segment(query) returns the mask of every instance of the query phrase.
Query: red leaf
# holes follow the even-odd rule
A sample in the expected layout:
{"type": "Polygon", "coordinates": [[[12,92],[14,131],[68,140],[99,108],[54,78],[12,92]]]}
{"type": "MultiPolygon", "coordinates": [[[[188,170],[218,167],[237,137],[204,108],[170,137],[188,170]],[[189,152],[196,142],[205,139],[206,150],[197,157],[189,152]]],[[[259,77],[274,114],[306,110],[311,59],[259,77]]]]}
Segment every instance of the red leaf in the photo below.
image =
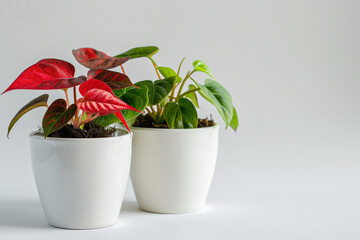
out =
{"type": "Polygon", "coordinates": [[[127,75],[120,73],[112,71],[100,69],[91,69],[93,70],[89,70],[87,75],[89,80],[90,79],[95,79],[103,81],[111,87],[111,89],[115,90],[124,88],[132,86],[133,87],[140,88],[136,86],[130,81],[130,80],[127,75]]]}
{"type": "Polygon", "coordinates": [[[18,89],[45,89],[49,90],[54,89],[63,89],[72,87],[80,84],[85,81],[86,81],[86,77],[82,76],[75,78],[74,77],[75,70],[73,65],[65,61],[57,59],[43,59],[23,71],[20,75],[3,93],[11,90],[18,89]]]}
{"type": "Polygon", "coordinates": [[[88,113],[93,114],[106,115],[112,113],[114,113],[118,111],[127,109],[140,112],[140,111],[132,107],[116,97],[111,93],[105,90],[101,89],[93,88],[95,89],[88,90],[85,95],[83,99],[77,103],[78,108],[88,113]]]}
{"type": "Polygon", "coordinates": [[[129,58],[130,57],[127,57],[117,58],[109,56],[103,52],[97,50],[92,48],[79,48],[81,49],[73,50],[72,52],[77,61],[84,66],[91,69],[108,69],[113,68],[122,64],[126,62],[129,58]]]}
{"type": "Polygon", "coordinates": [[[94,79],[90,79],[82,83],[79,88],[79,91],[82,96],[85,96],[86,92],[90,90],[95,88],[104,90],[113,94],[112,89],[105,83],[99,80],[94,79]]]}
{"type": "Polygon", "coordinates": [[[131,131],[126,121],[121,112],[122,111],[119,111],[114,113],[125,126],[130,133],[131,131]]]}

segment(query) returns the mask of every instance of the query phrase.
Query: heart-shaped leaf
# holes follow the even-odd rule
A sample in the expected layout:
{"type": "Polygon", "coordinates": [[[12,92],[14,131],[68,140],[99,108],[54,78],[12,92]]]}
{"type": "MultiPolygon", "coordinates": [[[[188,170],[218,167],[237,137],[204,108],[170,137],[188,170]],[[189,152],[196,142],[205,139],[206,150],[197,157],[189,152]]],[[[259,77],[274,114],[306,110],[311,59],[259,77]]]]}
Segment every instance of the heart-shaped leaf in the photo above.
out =
{"type": "Polygon", "coordinates": [[[44,94],[32,100],[19,110],[15,116],[13,118],[10,123],[8,128],[7,137],[9,137],[9,134],[12,128],[17,121],[26,113],[36,108],[41,107],[47,107],[47,101],[49,96],[48,94],[44,94]]]}
{"type": "Polygon", "coordinates": [[[191,101],[185,98],[181,98],[178,102],[179,103],[172,102],[168,102],[166,105],[164,110],[166,123],[168,124],[169,128],[197,128],[198,122],[197,112],[195,107],[191,101]]]}
{"type": "Polygon", "coordinates": [[[115,56],[117,58],[121,58],[128,57],[131,59],[143,57],[150,57],[160,50],[159,49],[159,48],[155,46],[147,46],[143,47],[139,47],[131,49],[125,52],[115,56]]]}
{"type": "Polygon", "coordinates": [[[105,53],[92,48],[79,48],[81,49],[73,50],[72,52],[77,61],[84,66],[91,69],[108,69],[116,67],[126,62],[129,58],[130,57],[113,57],[109,56],[105,53]]]}
{"type": "Polygon", "coordinates": [[[211,72],[209,68],[204,62],[200,60],[197,60],[193,62],[194,71],[198,71],[203,72],[207,74],[212,78],[215,79],[214,75],[211,72]]]}
{"type": "MultiPolygon", "coordinates": [[[[126,89],[117,90],[114,92],[116,96],[133,107],[141,111],[144,111],[148,103],[148,89],[144,84],[141,88],[137,89],[138,88],[133,88],[126,91],[121,91],[126,89]]],[[[93,121],[96,123],[104,127],[111,125],[111,124],[119,122],[119,118],[113,114],[108,114],[110,115],[100,116],[93,121]]],[[[138,112],[133,111],[129,110],[122,110],[121,112],[126,121],[128,122],[136,118],[140,113],[138,112]]]]}
{"type": "MultiPolygon", "coordinates": [[[[184,96],[190,99],[198,109],[199,107],[198,101],[197,97],[196,92],[191,92],[184,95],[184,96]]],[[[191,84],[188,86],[188,90],[193,90],[197,88],[195,85],[191,84]]]]}
{"type": "Polygon", "coordinates": [[[164,78],[176,77],[175,83],[178,83],[182,81],[182,78],[176,75],[178,74],[172,69],[168,67],[165,67],[161,66],[159,67],[158,68],[158,69],[161,74],[164,78]]]}
{"type": "Polygon", "coordinates": [[[67,124],[73,117],[75,114],[77,110],[77,106],[74,104],[70,105],[67,109],[67,104],[65,100],[63,99],[57,99],[50,105],[43,118],[42,125],[45,137],[45,138],[51,133],[61,128],[67,124]]]}
{"type": "Polygon", "coordinates": [[[135,111],[140,112],[140,111],[132,107],[126,103],[114,96],[113,93],[100,89],[95,88],[86,92],[86,93],[83,99],[77,103],[78,108],[84,111],[89,114],[94,114],[105,115],[113,113],[117,113],[117,116],[123,123],[130,132],[128,125],[122,116],[116,112],[122,111],[127,109],[135,111]]]}
{"type": "Polygon", "coordinates": [[[21,73],[17,79],[2,93],[12,90],[17,89],[44,89],[48,90],[55,89],[64,89],[79,85],[83,82],[86,81],[86,77],[82,76],[75,78],[74,77],[75,70],[73,65],[65,61],[57,59],[44,59],[31,66],[21,73]]]}
{"type": "Polygon", "coordinates": [[[159,103],[168,96],[172,89],[173,88],[176,77],[172,77],[164,79],[154,81],[153,83],[151,80],[147,80],[141,81],[136,83],[137,86],[147,86],[148,90],[148,97],[149,101],[148,105],[151,106],[155,105],[159,103]]]}
{"type": "Polygon", "coordinates": [[[140,111],[132,107],[126,103],[116,97],[111,93],[102,89],[95,88],[86,92],[86,93],[83,99],[77,103],[78,108],[88,113],[93,114],[97,114],[104,115],[118,111],[128,109],[140,112],[140,111]]]}
{"type": "Polygon", "coordinates": [[[134,88],[129,90],[124,94],[120,96],[118,96],[120,99],[136,109],[140,110],[140,112],[136,112],[129,110],[123,110],[121,111],[123,115],[126,120],[130,120],[137,117],[140,113],[144,111],[147,105],[149,100],[148,97],[148,89],[145,85],[140,88],[134,88]]]}
{"type": "Polygon", "coordinates": [[[99,69],[94,69],[87,72],[88,79],[96,79],[104,82],[111,87],[111,89],[115,90],[124,88],[132,86],[132,87],[136,87],[130,80],[127,75],[120,73],[112,71],[99,69]]]}
{"type": "Polygon", "coordinates": [[[210,79],[206,79],[205,84],[205,85],[200,84],[194,81],[196,85],[200,88],[200,94],[211,103],[214,105],[222,117],[227,127],[230,123],[233,115],[233,111],[232,100],[231,96],[228,92],[224,87],[214,80],[210,79]]]}
{"type": "Polygon", "coordinates": [[[238,118],[237,113],[235,107],[233,107],[233,115],[229,125],[230,125],[231,128],[235,131],[237,130],[238,126],[238,118]]]}
{"type": "Polygon", "coordinates": [[[104,90],[113,94],[112,90],[105,82],[95,79],[90,79],[80,85],[79,90],[80,94],[83,96],[85,96],[86,92],[90,90],[95,88],[104,90]]]}
{"type": "Polygon", "coordinates": [[[177,75],[177,73],[172,69],[168,67],[159,66],[158,68],[157,66],[157,68],[164,78],[167,78],[172,77],[177,75]]]}

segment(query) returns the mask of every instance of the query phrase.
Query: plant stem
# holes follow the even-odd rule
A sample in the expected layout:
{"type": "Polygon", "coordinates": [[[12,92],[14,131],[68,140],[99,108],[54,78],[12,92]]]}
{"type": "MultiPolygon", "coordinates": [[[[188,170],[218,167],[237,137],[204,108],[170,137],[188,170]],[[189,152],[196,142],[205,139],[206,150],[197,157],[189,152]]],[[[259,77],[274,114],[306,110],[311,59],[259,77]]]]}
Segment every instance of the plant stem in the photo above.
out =
{"type": "Polygon", "coordinates": [[[170,100],[170,101],[175,100],[175,98],[171,96],[168,96],[170,100]]]}
{"type": "Polygon", "coordinates": [[[125,74],[126,75],[123,65],[120,65],[121,68],[124,75],[125,74]]]}
{"type": "Polygon", "coordinates": [[[151,109],[153,114],[155,115],[156,112],[154,108],[152,107],[154,106],[150,106],[150,110],[151,109]]]}
{"type": "Polygon", "coordinates": [[[95,115],[91,117],[88,117],[91,115],[87,115],[86,119],[82,120],[78,122],[74,123],[74,128],[78,129],[81,125],[85,124],[95,119],[100,115],[98,114],[95,115]]]}
{"type": "Polygon", "coordinates": [[[154,113],[151,111],[152,110],[147,107],[146,108],[147,112],[150,113],[154,113]]]}
{"type": "Polygon", "coordinates": [[[182,97],[189,93],[198,91],[201,89],[199,88],[194,88],[196,89],[189,90],[185,92],[179,96],[177,97],[177,101],[178,100],[182,97]]]}
{"type": "Polygon", "coordinates": [[[194,71],[190,72],[189,74],[189,71],[185,78],[182,82],[178,91],[178,93],[176,99],[178,99],[181,93],[185,83],[186,82],[189,77],[190,79],[190,76],[195,72],[194,71]]]}
{"type": "Polygon", "coordinates": [[[82,113],[79,119],[81,120],[79,121],[83,120],[85,112],[83,110],[82,113]]]}
{"type": "Polygon", "coordinates": [[[67,89],[63,89],[63,90],[65,93],[67,105],[67,108],[69,106],[69,102],[68,89],[66,88],[67,89]]]}
{"type": "Polygon", "coordinates": [[[175,83],[173,88],[171,92],[169,97],[171,102],[172,100],[176,99],[174,98],[175,90],[176,89],[178,85],[175,84],[177,83],[175,83]]]}
{"type": "Polygon", "coordinates": [[[159,79],[161,79],[161,76],[157,68],[158,66],[151,56],[147,57],[150,59],[153,65],[159,79]]]}
{"type": "Polygon", "coordinates": [[[159,119],[162,111],[162,107],[161,109],[160,104],[155,105],[157,106],[158,117],[159,119]]]}
{"type": "MultiPolygon", "coordinates": [[[[76,92],[76,88],[74,85],[73,89],[74,103],[76,106],[77,104],[77,99],[76,92]]],[[[74,114],[75,120],[75,122],[78,122],[78,111],[79,111],[77,108],[75,115],[74,114]]]]}
{"type": "Polygon", "coordinates": [[[154,120],[155,117],[151,110],[151,108],[150,110],[147,106],[146,108],[147,112],[154,120]]]}
{"type": "Polygon", "coordinates": [[[178,69],[177,76],[179,76],[180,70],[185,59],[185,56],[181,61],[179,66],[178,69]]]}

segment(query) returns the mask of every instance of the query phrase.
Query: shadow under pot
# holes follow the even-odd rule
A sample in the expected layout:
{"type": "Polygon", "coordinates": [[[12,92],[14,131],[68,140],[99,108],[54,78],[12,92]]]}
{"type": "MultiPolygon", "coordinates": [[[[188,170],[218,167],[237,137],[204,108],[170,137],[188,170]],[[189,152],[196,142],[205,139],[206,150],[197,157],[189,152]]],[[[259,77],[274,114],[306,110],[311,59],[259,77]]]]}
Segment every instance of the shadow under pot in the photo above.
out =
{"type": "Polygon", "coordinates": [[[219,125],[210,127],[191,129],[165,129],[143,128],[133,127],[133,152],[131,169],[130,173],[132,185],[135,193],[139,208],[145,211],[159,213],[187,213],[199,211],[204,207],[211,183],[216,163],[218,145],[219,125]]]}
{"type": "Polygon", "coordinates": [[[89,139],[79,138],[55,138],[49,137],[45,140],[43,136],[38,136],[33,133],[30,135],[31,157],[34,176],[38,192],[46,218],[49,224],[55,227],[73,229],[87,229],[100,228],[112,225],[117,221],[119,214],[129,174],[131,158],[131,146],[132,136],[128,133],[122,133],[117,136],[105,138],[93,138],[89,139]]]}

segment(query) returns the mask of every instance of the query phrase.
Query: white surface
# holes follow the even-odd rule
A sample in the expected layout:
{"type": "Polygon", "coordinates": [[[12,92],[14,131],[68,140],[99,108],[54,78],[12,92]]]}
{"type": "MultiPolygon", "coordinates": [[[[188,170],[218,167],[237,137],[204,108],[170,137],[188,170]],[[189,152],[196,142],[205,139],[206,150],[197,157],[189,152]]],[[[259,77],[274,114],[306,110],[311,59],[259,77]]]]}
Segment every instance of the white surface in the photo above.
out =
{"type": "Polygon", "coordinates": [[[161,129],[139,128],[132,128],[133,134],[133,147],[131,169],[131,182],[140,208],[146,211],[158,213],[187,213],[199,211],[203,208],[206,200],[213,177],[217,157],[219,132],[219,126],[216,125],[212,127],[196,129],[161,129]]]}
{"type": "Polygon", "coordinates": [[[129,176],[131,159],[132,137],[128,132],[127,134],[109,138],[85,139],[72,139],[50,138],[44,139],[44,136],[36,136],[32,135],[30,138],[31,158],[35,181],[39,195],[47,220],[50,225],[62,228],[77,229],[91,229],[104,227],[112,225],[117,221],[129,176]]]}
{"type": "MultiPolygon", "coordinates": [[[[27,67],[44,57],[57,57],[75,64],[78,75],[86,73],[86,69],[77,64],[70,50],[85,46],[95,47],[110,54],[116,54],[133,47],[154,44],[161,48],[155,56],[157,63],[175,68],[183,56],[187,57],[183,74],[193,60],[200,59],[207,63],[217,78],[231,93],[239,115],[240,126],[237,134],[224,130],[221,122],[219,157],[208,201],[208,212],[192,215],[157,215],[136,211],[132,189],[128,188],[119,224],[107,229],[84,231],[66,231],[47,227],[37,196],[31,169],[28,133],[40,125],[44,110],[38,109],[26,115],[14,127],[9,140],[5,139],[7,126],[14,114],[28,101],[45,92],[29,91],[13,91],[0,96],[0,239],[122,239],[232,239],[317,240],[360,239],[360,227],[360,107],[360,2],[356,0],[279,0],[167,1],[163,0],[145,1],[37,1],[1,0],[0,5],[1,89],[5,89],[27,67]]],[[[125,67],[132,81],[157,78],[149,61],[139,59],[128,63],[125,67]]],[[[201,112],[203,116],[212,113],[218,122],[221,118],[210,105],[201,100],[201,112]]],[[[52,91],[51,100],[63,96],[62,91],[52,91]]],[[[198,74],[196,78],[200,80],[202,75],[198,74]]]]}

